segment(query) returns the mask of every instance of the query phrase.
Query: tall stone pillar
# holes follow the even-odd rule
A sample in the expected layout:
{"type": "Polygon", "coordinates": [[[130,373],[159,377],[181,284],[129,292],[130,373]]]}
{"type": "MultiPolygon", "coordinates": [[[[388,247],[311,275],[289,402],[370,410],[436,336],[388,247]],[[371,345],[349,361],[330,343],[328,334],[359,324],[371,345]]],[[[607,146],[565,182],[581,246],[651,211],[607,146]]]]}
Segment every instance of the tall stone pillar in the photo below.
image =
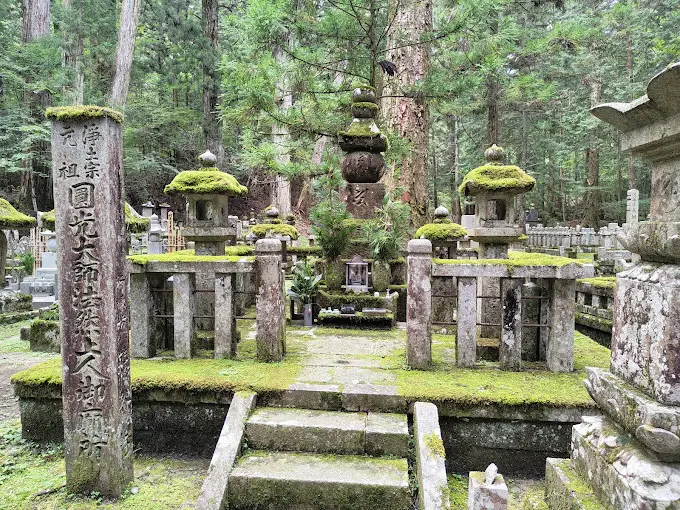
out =
{"type": "Polygon", "coordinates": [[[550,291],[549,336],[546,348],[546,361],[548,368],[551,372],[571,372],[573,368],[574,335],[575,325],[574,320],[576,288],[576,281],[572,279],[560,280],[556,279],[551,282],[550,291]]]}
{"type": "Polygon", "coordinates": [[[122,117],[118,112],[98,107],[49,108],[46,115],[52,122],[52,157],[59,277],[61,288],[59,299],[63,378],[62,389],[67,487],[69,491],[84,493],[98,492],[105,496],[118,497],[133,477],[132,416],[129,355],[127,278],[125,261],[126,249],[123,194],[122,117]]]}
{"type": "Polygon", "coordinates": [[[284,287],[284,277],[282,267],[282,245],[280,239],[259,239],[256,243],[256,263],[258,275],[256,307],[257,323],[257,359],[264,362],[281,361],[285,354],[285,321],[284,310],[285,306],[284,287]]]}
{"type": "Polygon", "coordinates": [[[194,334],[195,329],[194,324],[194,319],[196,307],[195,302],[195,297],[196,277],[195,273],[175,273],[173,276],[173,313],[174,335],[174,351],[177,358],[191,358],[191,344],[194,334]]]}
{"type": "Polygon", "coordinates": [[[456,362],[458,367],[467,367],[474,366],[476,361],[476,350],[477,328],[476,324],[477,310],[477,278],[459,277],[458,282],[457,327],[456,340],[456,362]]]}
{"type": "Polygon", "coordinates": [[[130,300],[133,305],[130,310],[132,356],[136,358],[149,358],[155,356],[156,352],[156,345],[153,339],[153,316],[154,300],[151,293],[151,282],[148,274],[144,273],[132,273],[130,276],[130,300]]]}
{"type": "Polygon", "coordinates": [[[432,243],[426,239],[415,239],[408,242],[407,279],[408,290],[407,295],[407,363],[410,368],[423,369],[429,367],[432,361],[431,348],[431,325],[430,321],[431,309],[431,293],[432,243]]]}
{"type": "Polygon", "coordinates": [[[499,359],[501,368],[505,370],[519,370],[521,365],[522,339],[522,306],[521,293],[523,280],[510,278],[501,278],[501,287],[502,321],[500,344],[499,347],[499,359]]]}
{"type": "Polygon", "coordinates": [[[233,293],[233,280],[231,274],[221,274],[219,273],[215,275],[215,317],[214,321],[215,333],[215,358],[230,358],[236,355],[235,319],[233,293]]]}

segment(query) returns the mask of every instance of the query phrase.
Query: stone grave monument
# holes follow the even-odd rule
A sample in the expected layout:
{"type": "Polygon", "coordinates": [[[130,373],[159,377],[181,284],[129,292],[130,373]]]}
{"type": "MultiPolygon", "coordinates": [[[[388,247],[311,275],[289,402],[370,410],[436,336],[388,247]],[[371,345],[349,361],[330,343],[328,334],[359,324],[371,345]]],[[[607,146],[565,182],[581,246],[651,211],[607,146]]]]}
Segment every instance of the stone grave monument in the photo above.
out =
{"type": "Polygon", "coordinates": [[[546,475],[551,507],[560,509],[569,495],[564,488],[570,469],[586,480],[599,501],[613,508],[637,508],[660,509],[680,508],[680,63],[676,63],[657,75],[649,82],[646,95],[629,103],[611,103],[593,107],[592,114],[621,130],[622,149],[645,158],[652,166],[651,211],[649,221],[639,222],[630,221],[623,238],[626,248],[640,256],[642,260],[630,269],[617,274],[615,293],[610,370],[587,368],[586,388],[605,415],[586,419],[573,429],[571,467],[558,459],[548,459],[546,475]]]}
{"type": "Polygon", "coordinates": [[[97,492],[108,497],[118,497],[133,477],[132,412],[129,357],[127,275],[125,263],[126,245],[123,192],[123,157],[120,113],[105,108],[86,106],[47,109],[46,115],[52,122],[52,155],[59,278],[61,289],[59,298],[63,377],[62,390],[67,490],[82,493],[97,492]]]}

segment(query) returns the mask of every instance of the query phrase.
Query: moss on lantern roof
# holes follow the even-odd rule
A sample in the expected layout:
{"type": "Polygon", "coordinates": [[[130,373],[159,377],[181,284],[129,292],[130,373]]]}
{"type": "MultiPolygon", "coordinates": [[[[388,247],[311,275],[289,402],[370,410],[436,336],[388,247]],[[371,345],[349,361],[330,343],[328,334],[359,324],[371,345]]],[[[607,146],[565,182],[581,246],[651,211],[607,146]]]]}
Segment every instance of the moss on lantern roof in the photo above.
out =
{"type": "Polygon", "coordinates": [[[354,119],[346,131],[341,131],[337,134],[341,136],[356,137],[377,137],[384,136],[375,123],[374,119],[354,119]]]}
{"type": "Polygon", "coordinates": [[[298,239],[298,231],[294,226],[281,223],[265,223],[252,226],[251,232],[259,238],[265,238],[268,234],[284,236],[289,236],[293,240],[298,239]]]}
{"type": "Polygon", "coordinates": [[[33,226],[37,223],[35,219],[18,211],[6,200],[0,198],[0,229],[11,229],[28,228],[33,226]]]}
{"type": "Polygon", "coordinates": [[[103,107],[91,105],[75,106],[53,107],[47,109],[45,113],[45,118],[52,120],[56,120],[64,122],[71,120],[80,120],[96,118],[109,118],[119,123],[123,123],[123,114],[115,110],[103,107]]]}
{"type": "Polygon", "coordinates": [[[165,193],[170,195],[183,194],[222,194],[243,195],[248,192],[248,188],[240,184],[235,177],[214,167],[211,167],[198,170],[185,171],[181,172],[174,178],[172,182],[165,187],[165,193]]]}
{"type": "Polygon", "coordinates": [[[418,239],[423,238],[435,241],[443,241],[449,239],[459,238],[468,234],[465,228],[458,224],[452,222],[450,223],[432,223],[423,225],[416,231],[415,238],[418,239]]]}
{"type": "MultiPolygon", "coordinates": [[[[149,218],[145,218],[140,215],[125,201],[125,217],[126,229],[132,233],[143,233],[148,230],[150,222],[149,218]]],[[[55,209],[41,214],[41,220],[43,228],[50,230],[55,230],[55,209]]]]}
{"type": "Polygon", "coordinates": [[[535,179],[518,167],[513,165],[486,164],[470,171],[464,178],[459,188],[460,193],[466,195],[474,195],[483,191],[505,191],[512,194],[525,193],[529,191],[534,187],[536,183],[535,179]]]}

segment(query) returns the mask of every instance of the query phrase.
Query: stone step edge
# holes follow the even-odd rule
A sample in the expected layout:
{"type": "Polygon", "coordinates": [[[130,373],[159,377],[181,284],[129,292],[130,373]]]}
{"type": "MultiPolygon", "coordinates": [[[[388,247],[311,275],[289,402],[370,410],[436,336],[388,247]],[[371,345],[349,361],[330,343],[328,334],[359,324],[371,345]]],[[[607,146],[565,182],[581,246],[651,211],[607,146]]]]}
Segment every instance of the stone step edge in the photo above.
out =
{"type": "Polygon", "coordinates": [[[394,413],[377,413],[330,411],[293,408],[261,407],[253,410],[246,423],[246,438],[250,447],[257,449],[265,449],[277,451],[292,451],[316,453],[331,453],[349,455],[360,455],[408,457],[410,435],[408,430],[407,415],[394,413]],[[257,421],[257,413],[262,410],[274,410],[284,415],[278,423],[275,418],[269,422],[257,421]],[[328,427],[312,422],[316,419],[305,415],[310,412],[317,413],[329,420],[328,427]],[[389,417],[395,417],[399,420],[398,424],[389,423],[389,417]],[[361,416],[362,425],[358,429],[356,415],[361,416]],[[285,423],[285,421],[297,419],[300,423],[285,423]],[[343,419],[352,421],[343,424],[343,419]],[[308,432],[303,436],[302,431],[308,432]]]}
{"type": "Polygon", "coordinates": [[[550,510],[605,510],[609,508],[598,500],[592,489],[573,467],[570,459],[552,458],[547,458],[545,479],[546,491],[546,496],[545,500],[550,510]]]}

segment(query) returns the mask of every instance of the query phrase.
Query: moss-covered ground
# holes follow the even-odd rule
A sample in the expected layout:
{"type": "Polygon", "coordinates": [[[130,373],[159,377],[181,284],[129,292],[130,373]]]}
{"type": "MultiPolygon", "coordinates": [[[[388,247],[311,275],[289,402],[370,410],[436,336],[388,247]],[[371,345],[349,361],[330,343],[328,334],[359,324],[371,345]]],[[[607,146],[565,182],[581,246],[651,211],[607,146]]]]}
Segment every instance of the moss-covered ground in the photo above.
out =
{"type": "MultiPolygon", "coordinates": [[[[510,510],[526,510],[530,509],[541,510],[548,508],[545,502],[545,488],[544,483],[540,480],[529,480],[509,479],[505,479],[509,494],[508,506],[510,510]]],[[[455,475],[449,475],[448,483],[450,498],[450,510],[467,510],[468,506],[468,480],[467,476],[455,475]]]]}
{"type": "Polygon", "coordinates": [[[508,254],[508,259],[436,259],[432,261],[438,264],[465,265],[505,265],[510,268],[514,267],[539,266],[562,267],[569,264],[584,265],[582,261],[570,258],[530,252],[516,251],[510,251],[508,254]]]}
{"type": "Polygon", "coordinates": [[[199,494],[207,470],[208,460],[137,455],[134,464],[135,478],[117,502],[105,501],[99,494],[95,493],[85,496],[68,495],[65,488],[65,472],[62,445],[38,445],[22,439],[19,421],[0,421],[0,509],[7,510],[88,509],[101,507],[114,509],[139,510],[192,508],[199,494]]]}

